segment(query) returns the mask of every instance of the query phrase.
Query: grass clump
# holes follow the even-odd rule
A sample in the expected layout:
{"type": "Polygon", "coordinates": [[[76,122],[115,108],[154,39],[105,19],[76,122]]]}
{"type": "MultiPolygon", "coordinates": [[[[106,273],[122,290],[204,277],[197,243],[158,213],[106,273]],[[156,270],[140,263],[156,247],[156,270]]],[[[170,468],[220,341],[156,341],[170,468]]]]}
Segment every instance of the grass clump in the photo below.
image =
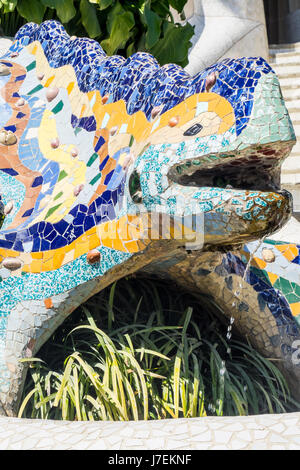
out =
{"type": "Polygon", "coordinates": [[[130,278],[121,280],[92,298],[76,311],[53,335],[40,351],[39,358],[30,359],[30,368],[18,417],[72,420],[143,420],[186,417],[227,416],[285,412],[292,410],[295,405],[283,376],[276,366],[235,335],[229,342],[226,338],[226,328],[212,311],[204,297],[202,302],[188,294],[182,293],[161,281],[130,278]]]}

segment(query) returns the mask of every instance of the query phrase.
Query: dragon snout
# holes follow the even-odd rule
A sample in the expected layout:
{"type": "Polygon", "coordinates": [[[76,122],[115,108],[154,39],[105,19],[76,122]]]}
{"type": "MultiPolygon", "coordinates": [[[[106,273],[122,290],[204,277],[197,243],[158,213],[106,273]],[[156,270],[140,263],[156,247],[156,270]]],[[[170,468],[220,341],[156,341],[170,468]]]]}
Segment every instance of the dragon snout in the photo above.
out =
{"type": "Polygon", "coordinates": [[[267,193],[268,195],[265,199],[268,205],[268,212],[266,215],[266,234],[264,235],[268,235],[276,231],[282,227],[288,220],[292,213],[293,207],[293,202],[291,193],[286,190],[282,189],[274,193],[267,193]]]}
{"type": "Polygon", "coordinates": [[[236,193],[236,196],[232,194],[225,206],[223,211],[205,214],[205,242],[214,245],[229,245],[243,243],[256,240],[271,234],[281,228],[288,220],[292,212],[292,195],[287,191],[282,190],[274,192],[244,191],[244,195],[236,193]]]}

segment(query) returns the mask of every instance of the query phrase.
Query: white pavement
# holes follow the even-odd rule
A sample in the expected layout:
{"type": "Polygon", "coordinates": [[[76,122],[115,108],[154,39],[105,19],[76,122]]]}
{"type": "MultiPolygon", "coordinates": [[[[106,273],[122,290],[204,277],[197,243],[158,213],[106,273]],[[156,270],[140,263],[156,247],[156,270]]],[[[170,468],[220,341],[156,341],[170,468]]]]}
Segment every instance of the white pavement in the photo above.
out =
{"type": "Polygon", "coordinates": [[[287,450],[300,449],[300,413],[265,415],[242,417],[216,417],[161,420],[157,421],[119,422],[78,422],[35,420],[12,418],[0,418],[0,450],[162,450],[287,450]]]}

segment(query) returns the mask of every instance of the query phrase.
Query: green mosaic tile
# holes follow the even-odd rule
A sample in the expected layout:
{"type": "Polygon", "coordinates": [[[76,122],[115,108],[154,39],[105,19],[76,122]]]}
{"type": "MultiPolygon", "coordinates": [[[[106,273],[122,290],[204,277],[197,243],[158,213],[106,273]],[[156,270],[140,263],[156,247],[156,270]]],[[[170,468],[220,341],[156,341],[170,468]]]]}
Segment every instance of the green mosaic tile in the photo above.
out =
{"type": "Polygon", "coordinates": [[[26,69],[28,72],[36,67],[36,61],[34,61],[30,63],[26,68],[26,69]]]}
{"type": "Polygon", "coordinates": [[[62,110],[64,105],[62,100],[60,100],[52,110],[53,113],[56,114],[62,110]]]}
{"type": "Polygon", "coordinates": [[[32,89],[32,90],[27,93],[30,95],[31,95],[43,89],[43,86],[40,84],[38,85],[32,89]]]}
{"type": "Polygon", "coordinates": [[[67,176],[67,174],[65,170],[63,170],[59,173],[58,182],[60,181],[67,176]]]}
{"type": "Polygon", "coordinates": [[[54,200],[56,200],[60,198],[63,194],[63,192],[59,192],[54,198],[54,200]]]}
{"type": "Polygon", "coordinates": [[[96,161],[95,160],[99,159],[99,155],[96,153],[94,153],[90,158],[87,163],[88,168],[89,167],[93,165],[92,164],[96,161]]]}
{"type": "Polygon", "coordinates": [[[94,185],[101,177],[101,172],[96,175],[95,176],[90,182],[91,185],[94,185]]]}
{"type": "Polygon", "coordinates": [[[62,203],[59,204],[49,209],[45,217],[45,219],[46,219],[52,215],[62,204],[62,203]]]}

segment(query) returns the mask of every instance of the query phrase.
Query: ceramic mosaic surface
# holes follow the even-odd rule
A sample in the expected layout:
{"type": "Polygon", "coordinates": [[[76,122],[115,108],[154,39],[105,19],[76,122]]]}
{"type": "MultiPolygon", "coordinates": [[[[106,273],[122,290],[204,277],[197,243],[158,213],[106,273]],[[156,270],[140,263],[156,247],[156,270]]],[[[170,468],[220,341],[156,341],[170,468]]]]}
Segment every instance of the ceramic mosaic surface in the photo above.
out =
{"type": "MultiPolygon", "coordinates": [[[[291,313],[299,326],[300,324],[300,287],[299,283],[300,277],[300,246],[283,242],[279,242],[267,240],[255,253],[252,265],[251,274],[257,279],[257,283],[261,282],[266,284],[268,288],[261,287],[261,291],[271,290],[281,292],[286,301],[283,310],[284,316],[290,316],[291,313]],[[263,260],[263,251],[265,248],[270,249],[274,252],[276,262],[269,263],[263,260]]],[[[257,242],[245,246],[241,259],[245,260],[244,255],[247,259],[247,249],[250,251],[253,246],[254,250],[257,246],[257,242]]]]}
{"type": "MultiPolygon", "coordinates": [[[[294,131],[283,101],[277,77],[263,58],[227,59],[192,77],[177,65],[171,64],[161,67],[151,55],[140,52],[127,59],[117,56],[107,57],[98,43],[89,39],[69,37],[59,22],[48,21],[40,25],[29,23],[19,30],[11,47],[0,60],[0,182],[1,192],[0,217],[3,222],[0,233],[0,399],[6,412],[12,414],[24,380],[24,367],[17,361],[20,357],[32,355],[71,311],[89,297],[117,279],[169,254],[171,260],[173,250],[184,246],[200,233],[206,251],[211,245],[230,247],[265,236],[283,225],[291,213],[291,198],[287,192],[278,190],[280,165],[295,143],[294,131]],[[170,222],[167,228],[156,215],[170,222]]],[[[288,264],[276,265],[277,272],[261,264],[253,272],[261,289],[263,281],[273,291],[280,291],[286,301],[283,316],[296,318],[299,313],[298,290],[298,247],[286,248],[282,245],[274,247],[288,264]]],[[[245,265],[250,247],[240,253],[241,266],[245,265]]]]}

